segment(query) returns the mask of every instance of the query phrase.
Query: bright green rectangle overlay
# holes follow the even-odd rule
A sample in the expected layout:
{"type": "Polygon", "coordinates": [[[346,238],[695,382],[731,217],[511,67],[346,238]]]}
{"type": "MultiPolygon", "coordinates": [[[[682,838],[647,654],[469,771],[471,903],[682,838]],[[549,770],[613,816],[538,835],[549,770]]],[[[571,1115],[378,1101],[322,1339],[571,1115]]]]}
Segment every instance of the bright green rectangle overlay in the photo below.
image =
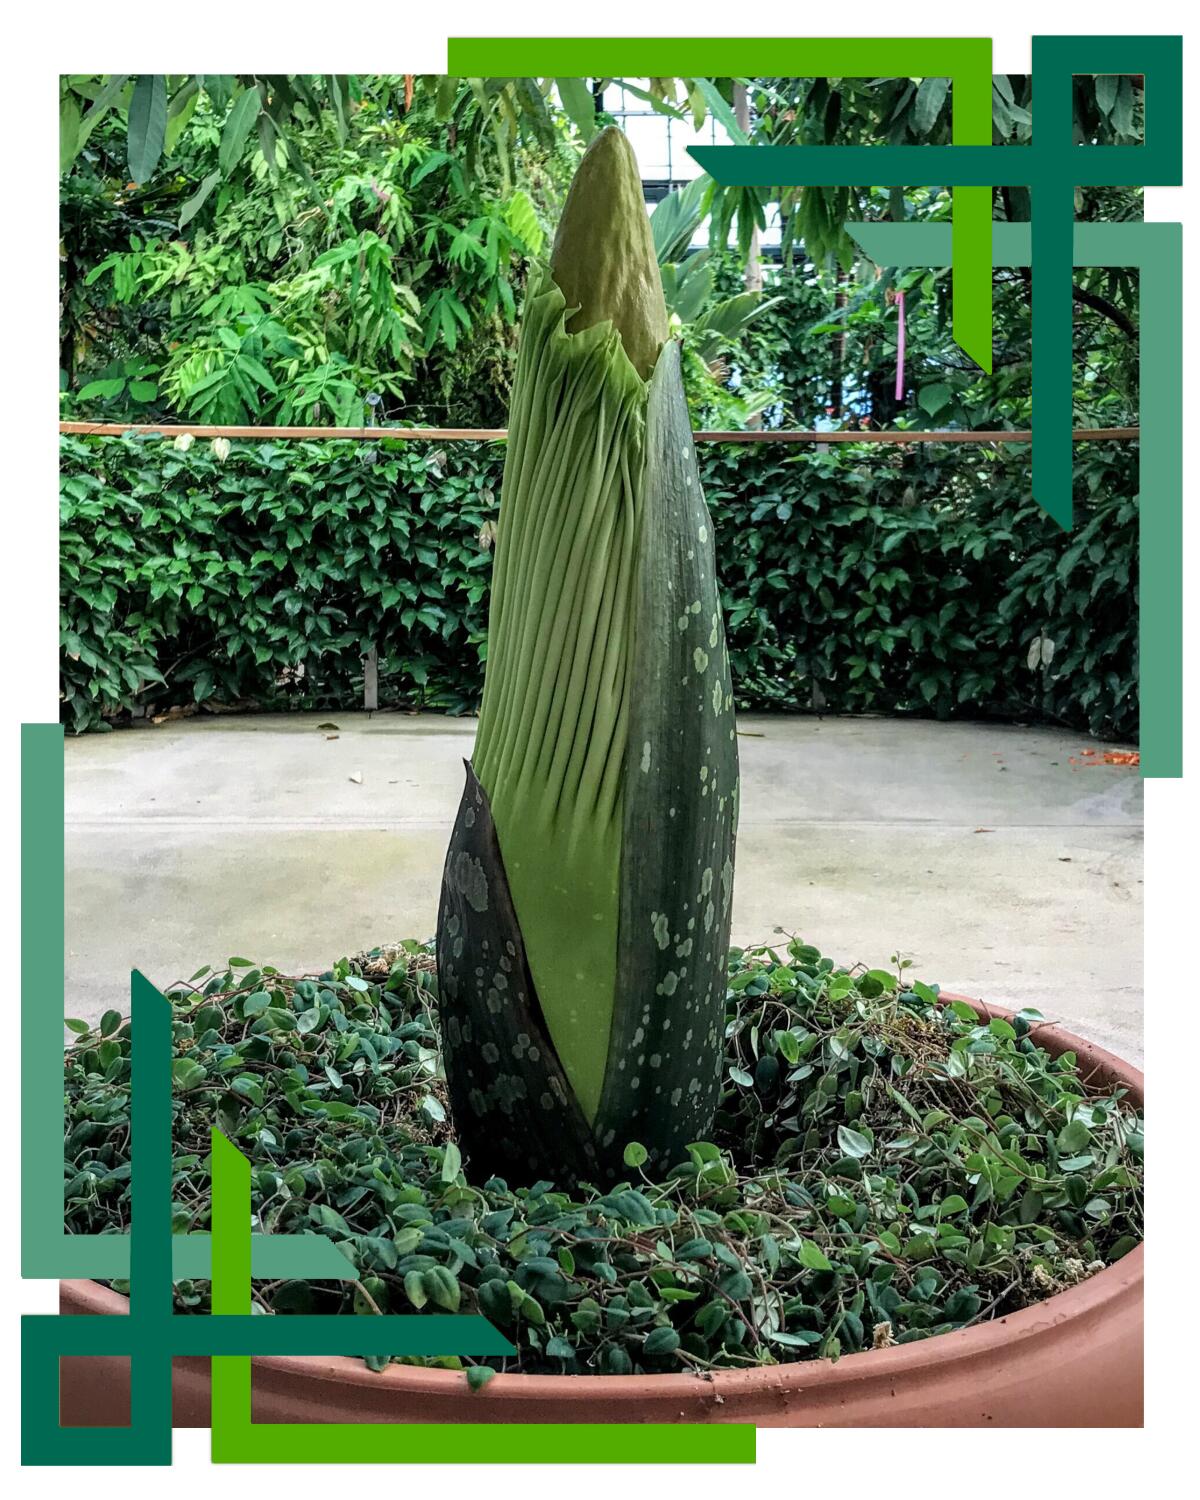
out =
{"type": "MultiPolygon", "coordinates": [[[[414,1424],[334,1423],[280,1424],[254,1423],[251,1418],[251,1359],[223,1356],[212,1361],[212,1458],[214,1463],[634,1463],[754,1463],[756,1431],[751,1426],[708,1424],[414,1424]]],[[[239,1323],[250,1313],[250,1259],[247,1233],[251,1205],[249,1161],[215,1130],[213,1134],[213,1263],[212,1304],[216,1323],[227,1317],[239,1323]]],[[[487,1401],[486,1393],[468,1394],[464,1376],[463,1401],[487,1401]]],[[[356,1319],[354,1329],[376,1322],[397,1320],[356,1319]]],[[[294,1322],[289,1318],[251,1321],[294,1322]]],[[[339,1319],[304,1319],[316,1323],[339,1319]]]]}
{"type": "MultiPolygon", "coordinates": [[[[752,77],[763,72],[794,77],[944,77],[951,80],[951,134],[955,146],[990,146],[992,135],[992,41],[988,38],[729,38],[451,38],[448,44],[448,70],[453,74],[603,77],[752,77]]],[[[968,184],[952,190],[954,243],[952,327],[955,341],[987,374],[992,372],[991,187],[968,184]]],[[[869,173],[854,181],[874,181],[869,173]]],[[[751,147],[754,152],[779,148],[751,147]]]]}
{"type": "Polygon", "coordinates": [[[252,1236],[248,1162],[222,1135],[214,1134],[212,1236],[180,1237],[171,1236],[171,1007],[144,975],[132,972],[132,1234],[67,1237],[63,1229],[60,1145],[63,1129],[61,957],[64,927],[64,741],[60,725],[25,725],[22,730],[22,923],[24,1275],[41,1277],[129,1275],[132,1290],[128,1317],[33,1316],[22,1319],[22,1461],[27,1465],[169,1465],[171,1461],[171,1358],[182,1355],[212,1356],[214,1458],[221,1462],[755,1462],[755,1431],[742,1425],[338,1424],[264,1426],[250,1422],[250,1355],[394,1354],[495,1356],[516,1354],[508,1340],[481,1316],[263,1317],[251,1314],[250,1281],[262,1262],[281,1265],[279,1246],[290,1246],[292,1275],[346,1278],[349,1264],[323,1236],[252,1236]],[[132,1402],[129,1427],[68,1429],[58,1426],[58,1360],[64,1356],[129,1355],[132,1402]],[[205,1274],[212,1259],[213,1316],[173,1313],[172,1275],[205,1274]]]}
{"type": "Polygon", "coordinates": [[[27,1465],[171,1464],[172,1357],[211,1354],[215,1368],[227,1361],[249,1373],[249,1354],[336,1354],[350,1348],[375,1354],[454,1353],[476,1355],[514,1355],[516,1349],[480,1315],[384,1316],[369,1318],[252,1316],[249,1295],[252,1256],[248,1161],[220,1136],[217,1157],[242,1163],[245,1189],[236,1220],[225,1214],[225,1242],[212,1241],[213,1252],[235,1269],[247,1292],[236,1317],[198,1316],[173,1312],[171,1210],[172,1158],[172,1011],[166,999],[136,969],[131,976],[131,1230],[129,1236],[130,1293],[127,1316],[30,1316],[22,1319],[22,1462],[27,1465]],[[64,1429],[59,1425],[57,1363],[62,1356],[129,1356],[130,1416],[127,1427],[64,1429]]]}

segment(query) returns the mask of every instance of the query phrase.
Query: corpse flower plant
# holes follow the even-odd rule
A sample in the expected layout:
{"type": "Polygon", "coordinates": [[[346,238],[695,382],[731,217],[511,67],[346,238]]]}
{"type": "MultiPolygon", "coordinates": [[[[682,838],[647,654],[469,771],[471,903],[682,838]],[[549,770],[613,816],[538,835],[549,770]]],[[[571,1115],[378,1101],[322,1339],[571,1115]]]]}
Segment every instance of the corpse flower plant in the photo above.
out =
{"type": "Polygon", "coordinates": [[[462,1148],[475,1171],[520,1181],[605,1179],[618,1168],[628,1142],[643,1143],[653,1164],[668,1166],[711,1126],[719,1089],[738,788],[733,704],[709,517],[701,491],[683,385],[634,156],[622,132],[613,127],[598,134],[578,167],[547,266],[536,268],[525,305],[496,538],[485,685],[475,746],[445,865],[438,930],[438,974],[447,1080],[462,1148]]]}

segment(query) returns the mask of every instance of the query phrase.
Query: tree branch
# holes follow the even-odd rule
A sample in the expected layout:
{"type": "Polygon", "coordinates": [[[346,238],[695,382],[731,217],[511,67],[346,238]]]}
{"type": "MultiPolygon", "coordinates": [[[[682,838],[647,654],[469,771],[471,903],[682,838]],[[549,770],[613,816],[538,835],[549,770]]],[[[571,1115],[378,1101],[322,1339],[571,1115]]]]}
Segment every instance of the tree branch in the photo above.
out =
{"type": "MultiPolygon", "coordinates": [[[[1138,329],[1128,315],[1107,299],[1074,284],[1072,290],[1073,300],[1098,312],[1110,321],[1132,340],[1136,340],[1138,336],[1138,329]]],[[[1030,267],[1021,267],[1020,274],[1027,288],[1031,288],[1032,278],[1030,267]]]]}
{"type": "Polygon", "coordinates": [[[1096,311],[1113,323],[1130,339],[1136,339],[1139,331],[1127,314],[1106,298],[1075,285],[1072,290],[1073,300],[1096,311]]]}

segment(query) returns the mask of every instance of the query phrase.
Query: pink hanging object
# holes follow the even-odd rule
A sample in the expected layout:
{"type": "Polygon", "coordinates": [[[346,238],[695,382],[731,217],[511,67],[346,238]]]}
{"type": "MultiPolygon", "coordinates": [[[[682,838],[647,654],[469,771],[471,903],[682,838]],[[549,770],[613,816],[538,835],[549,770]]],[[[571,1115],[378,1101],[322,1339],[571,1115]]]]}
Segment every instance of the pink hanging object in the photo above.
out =
{"type": "Polygon", "coordinates": [[[897,361],[895,395],[897,401],[902,402],[904,398],[905,377],[904,372],[906,349],[905,294],[899,290],[894,296],[898,310],[897,351],[897,361]]]}

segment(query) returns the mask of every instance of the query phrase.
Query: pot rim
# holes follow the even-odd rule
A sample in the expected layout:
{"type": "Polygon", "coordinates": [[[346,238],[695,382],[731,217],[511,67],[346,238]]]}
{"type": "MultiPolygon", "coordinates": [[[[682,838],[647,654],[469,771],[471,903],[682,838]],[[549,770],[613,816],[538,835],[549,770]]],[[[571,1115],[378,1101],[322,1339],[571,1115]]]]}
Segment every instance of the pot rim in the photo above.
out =
{"type": "MultiPolygon", "coordinates": [[[[498,1373],[472,1398],[485,1399],[491,1394],[535,1403],[561,1399],[634,1401],[647,1395],[693,1401],[700,1387],[711,1398],[746,1394],[764,1387],[791,1392],[897,1378],[921,1368],[987,1363],[1000,1347],[1034,1343],[1053,1336],[1064,1324],[1085,1321],[1103,1325],[1119,1303],[1141,1295],[1144,1272],[1144,1241],[1113,1264],[1054,1296],[1005,1316],[932,1337],[840,1357],[700,1372],[632,1375],[591,1375],[498,1373]]],[[[462,1371],[392,1364],[374,1373],[359,1359],[334,1356],[254,1356],[254,1366],[285,1376],[320,1380],[400,1395],[449,1394],[466,1383],[462,1371]]],[[[1136,1106],[1144,1105],[1144,1073],[1108,1051],[1049,1021],[1031,1024],[1031,1034],[1054,1055],[1076,1051],[1082,1076],[1101,1085],[1121,1083],[1136,1106]]],[[[128,1298],[92,1280],[63,1281],[63,1293],[79,1313],[128,1314],[128,1298]]],[[[1013,1011],[960,994],[942,991],[940,1001],[966,1001],[985,1019],[1012,1017],[1013,1011]]]]}

